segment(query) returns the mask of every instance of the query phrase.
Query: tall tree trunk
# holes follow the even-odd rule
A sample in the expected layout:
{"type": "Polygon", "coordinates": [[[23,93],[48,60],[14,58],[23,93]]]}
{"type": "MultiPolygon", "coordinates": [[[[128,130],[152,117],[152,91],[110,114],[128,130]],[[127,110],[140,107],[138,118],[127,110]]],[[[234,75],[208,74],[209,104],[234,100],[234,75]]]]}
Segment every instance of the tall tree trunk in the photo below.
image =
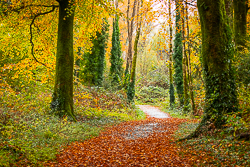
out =
{"type": "Polygon", "coordinates": [[[182,106],[184,102],[183,97],[183,71],[182,64],[183,54],[181,28],[181,21],[180,4],[180,0],[177,0],[175,1],[176,5],[176,30],[174,44],[174,56],[173,54],[174,64],[175,73],[174,77],[177,93],[179,98],[180,106],[182,106]]]}
{"type": "Polygon", "coordinates": [[[137,0],[134,0],[133,8],[132,10],[132,14],[130,18],[130,16],[129,11],[130,13],[130,0],[128,0],[127,16],[127,20],[128,34],[128,50],[126,66],[125,73],[129,73],[131,72],[132,58],[132,43],[133,35],[134,21],[136,6],[136,4],[137,0]],[[130,20],[131,19],[131,22],[130,20]]]}
{"type": "MultiPolygon", "coordinates": [[[[188,66],[189,68],[188,73],[189,89],[191,101],[191,103],[193,115],[195,115],[196,111],[195,103],[194,99],[193,84],[192,72],[191,65],[191,60],[190,56],[191,54],[190,50],[190,46],[188,43],[188,66]]],[[[189,24],[188,9],[187,0],[186,2],[186,18],[187,34],[187,41],[189,41],[189,24]]]]}
{"type": "Polygon", "coordinates": [[[74,62],[73,47],[73,32],[74,10],[74,4],[73,6],[74,1],[70,0],[58,0],[59,4],[59,13],[58,36],[57,44],[56,65],[56,75],[54,89],[53,98],[51,104],[52,111],[57,115],[61,116],[67,115],[71,117],[76,121],[74,114],[73,105],[73,66],[74,62]]]}
{"type": "Polygon", "coordinates": [[[171,15],[171,1],[169,0],[169,22],[170,36],[169,51],[169,70],[170,86],[169,92],[170,96],[170,107],[172,108],[174,106],[175,100],[174,90],[173,81],[173,71],[172,56],[173,52],[172,51],[172,26],[171,22],[172,24],[171,15]]]}
{"type": "Polygon", "coordinates": [[[236,47],[245,47],[246,45],[246,31],[247,25],[246,27],[247,20],[248,2],[248,0],[235,0],[233,1],[234,11],[234,27],[235,43],[236,47]]]}
{"type": "Polygon", "coordinates": [[[205,90],[206,88],[205,97],[206,97],[205,104],[204,116],[200,124],[192,135],[192,136],[196,136],[203,131],[213,128],[220,128],[225,123],[225,119],[224,115],[230,113],[238,111],[238,105],[234,75],[232,67],[233,49],[232,43],[231,32],[226,19],[225,4],[225,0],[210,1],[212,0],[198,0],[197,3],[199,13],[201,22],[202,38],[202,59],[205,81],[205,90]]]}
{"type": "MultiPolygon", "coordinates": [[[[127,93],[127,97],[129,101],[129,102],[133,101],[135,94],[135,80],[136,65],[138,49],[138,45],[140,34],[141,28],[142,16],[140,16],[140,19],[138,23],[137,24],[137,28],[135,40],[134,45],[134,53],[133,57],[131,73],[130,80],[127,93]]],[[[139,12],[139,6],[140,2],[138,0],[138,14],[139,12]]],[[[142,5],[143,5],[141,1],[141,7],[142,9],[142,5]]]]}
{"type": "Polygon", "coordinates": [[[226,14],[228,22],[229,25],[231,30],[233,29],[233,0],[225,0],[225,6],[226,14]]]}
{"type": "Polygon", "coordinates": [[[110,75],[112,78],[112,82],[110,83],[114,86],[118,86],[119,85],[122,78],[123,69],[122,67],[123,61],[121,57],[122,56],[120,40],[119,22],[119,17],[120,16],[116,15],[114,20],[113,21],[113,27],[112,42],[112,46],[110,60],[111,65],[110,68],[110,75]]]}
{"type": "Polygon", "coordinates": [[[185,8],[184,3],[183,1],[182,8],[182,31],[183,47],[183,73],[184,89],[184,112],[188,112],[189,99],[188,90],[188,74],[187,76],[188,72],[188,61],[186,51],[185,29],[185,8]]]}

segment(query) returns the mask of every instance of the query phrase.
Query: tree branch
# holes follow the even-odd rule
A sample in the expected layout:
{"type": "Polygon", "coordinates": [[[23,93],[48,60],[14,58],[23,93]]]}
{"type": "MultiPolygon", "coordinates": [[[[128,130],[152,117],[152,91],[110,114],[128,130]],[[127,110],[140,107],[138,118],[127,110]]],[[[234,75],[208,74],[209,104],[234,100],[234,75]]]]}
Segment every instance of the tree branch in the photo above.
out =
{"type": "Polygon", "coordinates": [[[30,42],[32,47],[31,49],[31,53],[35,61],[45,66],[46,68],[47,66],[45,64],[39,61],[38,60],[35,56],[34,53],[34,49],[33,36],[32,29],[32,25],[34,25],[35,19],[40,16],[43,15],[44,15],[48,14],[54,11],[57,6],[53,5],[51,6],[49,6],[53,8],[49,11],[42,13],[40,13],[36,14],[32,20],[31,24],[30,25],[30,42]]]}

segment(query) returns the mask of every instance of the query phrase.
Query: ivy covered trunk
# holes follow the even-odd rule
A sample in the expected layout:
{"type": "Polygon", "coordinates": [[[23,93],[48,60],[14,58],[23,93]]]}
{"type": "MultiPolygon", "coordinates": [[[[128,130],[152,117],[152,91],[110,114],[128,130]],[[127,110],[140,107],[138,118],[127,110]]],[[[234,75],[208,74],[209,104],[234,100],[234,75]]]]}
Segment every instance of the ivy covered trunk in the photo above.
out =
{"type": "Polygon", "coordinates": [[[176,0],[176,30],[174,44],[174,53],[173,57],[174,61],[174,67],[175,71],[174,78],[175,83],[177,92],[179,99],[180,105],[182,106],[184,102],[184,100],[183,93],[184,95],[183,86],[183,70],[182,66],[183,52],[182,40],[181,23],[180,3],[180,0],[176,0]]]}
{"type": "Polygon", "coordinates": [[[56,65],[56,75],[54,89],[53,98],[51,104],[51,108],[53,112],[61,117],[65,115],[72,117],[75,121],[73,106],[73,65],[74,61],[73,48],[73,29],[74,13],[74,9],[73,5],[74,1],[64,0],[58,0],[59,4],[59,13],[58,36],[57,44],[56,65]]]}
{"type": "MultiPolygon", "coordinates": [[[[129,84],[127,90],[127,98],[129,102],[132,102],[134,98],[135,94],[135,84],[136,74],[135,76],[136,70],[136,65],[138,50],[138,44],[140,35],[141,27],[142,17],[140,14],[140,18],[139,23],[137,19],[138,24],[137,22],[137,28],[135,40],[134,45],[134,52],[132,64],[131,74],[129,84]]],[[[137,11],[139,12],[139,6],[140,2],[138,1],[137,11]]],[[[142,7],[143,0],[141,3],[141,9],[142,7]]]]}
{"type": "Polygon", "coordinates": [[[169,1],[169,21],[170,35],[169,50],[169,73],[170,87],[169,91],[170,97],[170,107],[172,108],[174,106],[175,100],[174,90],[173,79],[173,75],[172,60],[172,26],[171,22],[172,24],[171,17],[171,4],[170,0],[169,1]]]}
{"type": "Polygon", "coordinates": [[[112,42],[112,46],[110,60],[111,65],[110,70],[110,75],[112,78],[112,85],[118,85],[120,82],[122,77],[123,67],[122,69],[123,61],[121,57],[122,52],[121,49],[120,39],[119,24],[119,16],[116,15],[116,17],[113,22],[113,27],[112,42]]]}
{"type": "Polygon", "coordinates": [[[197,129],[198,130],[203,127],[207,128],[210,127],[219,128],[225,123],[225,119],[224,115],[230,113],[237,111],[238,107],[236,88],[234,77],[234,71],[232,67],[233,55],[233,47],[231,35],[231,31],[227,23],[226,17],[225,6],[224,0],[210,1],[212,0],[198,0],[197,3],[201,22],[202,38],[202,57],[203,69],[205,81],[205,105],[204,116],[202,121],[200,125],[197,129]]]}
{"type": "Polygon", "coordinates": [[[233,1],[234,11],[234,27],[235,43],[237,47],[242,47],[246,46],[246,41],[247,20],[248,2],[248,0],[235,0],[233,1]]]}

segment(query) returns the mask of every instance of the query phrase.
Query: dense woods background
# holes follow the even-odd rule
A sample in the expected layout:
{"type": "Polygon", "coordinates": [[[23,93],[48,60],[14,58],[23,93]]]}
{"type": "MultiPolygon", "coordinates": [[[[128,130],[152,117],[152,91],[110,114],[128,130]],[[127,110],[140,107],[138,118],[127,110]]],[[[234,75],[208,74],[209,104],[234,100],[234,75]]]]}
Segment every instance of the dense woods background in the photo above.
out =
{"type": "Polygon", "coordinates": [[[240,166],[250,165],[250,152],[249,148],[250,88],[249,18],[249,0],[154,0],[150,1],[136,0],[111,1],[105,0],[42,0],[0,0],[0,7],[0,157],[0,166],[27,165],[36,166],[44,162],[55,159],[55,155],[65,146],[75,141],[82,141],[97,135],[108,126],[125,121],[144,119],[145,115],[136,108],[135,104],[149,104],[159,106],[174,117],[179,117],[191,120],[196,120],[182,125],[176,135],[180,142],[180,153],[186,156],[190,156],[190,150],[197,150],[191,156],[196,157],[202,156],[197,152],[208,152],[206,162],[212,164],[233,164],[240,166]]]}

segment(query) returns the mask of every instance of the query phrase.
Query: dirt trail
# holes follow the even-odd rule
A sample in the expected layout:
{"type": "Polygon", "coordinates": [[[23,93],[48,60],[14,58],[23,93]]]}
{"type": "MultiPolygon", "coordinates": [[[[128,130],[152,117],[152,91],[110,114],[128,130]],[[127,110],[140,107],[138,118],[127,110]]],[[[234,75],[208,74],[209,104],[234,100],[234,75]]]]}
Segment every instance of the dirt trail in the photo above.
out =
{"type": "MultiPolygon", "coordinates": [[[[104,132],[99,135],[99,136],[81,143],[74,143],[61,152],[57,157],[57,163],[51,163],[47,166],[82,166],[95,167],[99,166],[110,167],[125,166],[123,167],[136,166],[152,166],[167,167],[174,166],[178,167],[185,166],[190,166],[189,160],[178,156],[178,147],[173,143],[174,139],[172,135],[175,130],[177,130],[178,126],[183,120],[169,117],[166,113],[167,118],[154,118],[150,116],[150,109],[151,111],[151,115],[154,116],[156,108],[151,106],[139,106],[147,115],[147,119],[140,121],[133,121],[121,123],[117,126],[109,128],[104,132]]],[[[165,114],[161,112],[161,116],[165,114]]]]}

